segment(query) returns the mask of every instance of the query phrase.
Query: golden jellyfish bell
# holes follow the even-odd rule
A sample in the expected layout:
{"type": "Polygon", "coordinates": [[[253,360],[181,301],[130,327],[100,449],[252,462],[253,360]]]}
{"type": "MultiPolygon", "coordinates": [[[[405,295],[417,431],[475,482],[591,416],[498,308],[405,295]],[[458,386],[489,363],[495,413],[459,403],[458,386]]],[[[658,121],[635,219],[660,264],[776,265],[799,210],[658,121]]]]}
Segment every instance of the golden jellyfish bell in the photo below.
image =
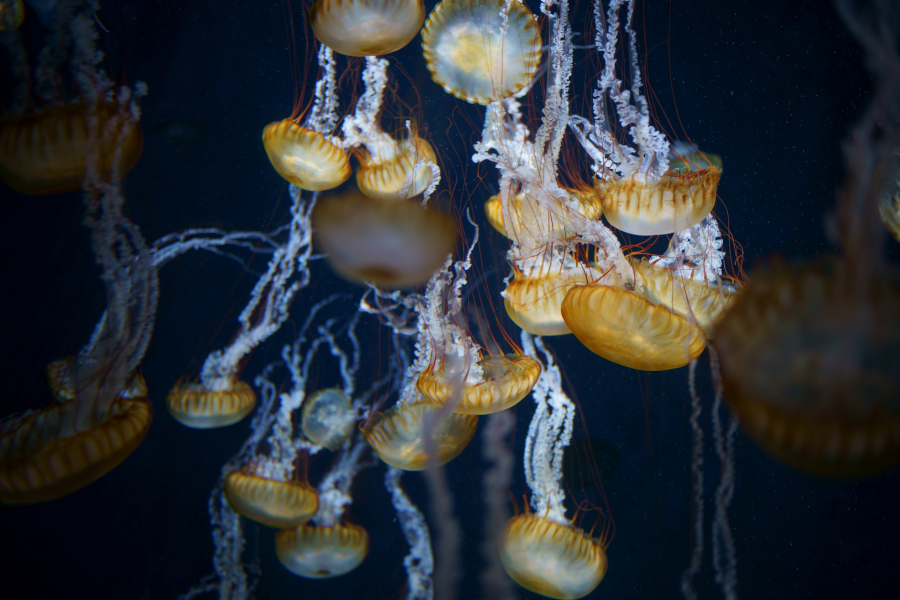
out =
{"type": "MultiPolygon", "coordinates": [[[[422,470],[428,467],[429,459],[424,447],[423,432],[427,415],[434,414],[437,409],[431,402],[416,402],[395,405],[382,414],[375,415],[369,424],[363,431],[364,438],[378,456],[386,463],[399,469],[410,471],[422,470]]],[[[436,421],[433,433],[437,465],[442,466],[458,456],[470,441],[477,427],[478,416],[451,413],[444,418],[436,421]]]]}
{"type": "Polygon", "coordinates": [[[577,285],[585,285],[601,279],[604,274],[588,269],[576,269],[552,273],[539,277],[527,277],[517,271],[503,292],[504,304],[508,315],[520,328],[534,335],[548,336],[569,334],[571,331],[562,316],[561,307],[568,290],[577,285]]]}
{"type": "Polygon", "coordinates": [[[17,29],[23,22],[25,15],[25,8],[23,0],[0,0],[0,31],[11,31],[17,29]]]}
{"type": "Polygon", "coordinates": [[[310,8],[309,17],[310,25],[318,40],[338,53],[354,57],[377,56],[392,53],[406,46],[417,34],[421,28],[425,17],[423,0],[315,0],[310,8]]]}
{"type": "Polygon", "coordinates": [[[502,31],[507,3],[502,0],[445,0],[438,4],[429,16],[422,31],[422,44],[426,63],[434,81],[440,85],[449,93],[468,102],[484,105],[513,95],[531,83],[541,60],[542,42],[539,28],[532,14],[524,4],[517,2],[510,3],[505,36],[502,31]]]}
{"type": "Polygon", "coordinates": [[[331,388],[318,391],[304,403],[301,422],[304,435],[316,445],[327,448],[332,451],[337,451],[353,431],[356,418],[355,412],[350,402],[339,388],[331,388]]]}
{"type": "Polygon", "coordinates": [[[294,481],[277,481],[238,470],[228,473],[224,481],[224,490],[229,504],[238,514],[273,528],[284,529],[300,526],[310,520],[318,508],[318,496],[316,490],[308,485],[294,481]]]}
{"type": "MultiPolygon", "coordinates": [[[[462,396],[452,412],[459,414],[476,415],[492,414],[514,406],[526,396],[534,386],[541,372],[541,365],[535,359],[519,354],[502,355],[484,357],[481,361],[482,381],[475,384],[464,383],[462,391],[462,396]]],[[[423,396],[442,406],[451,399],[454,393],[453,382],[449,381],[441,364],[436,371],[431,368],[424,369],[417,380],[417,389],[423,396]]]]}
{"type": "Polygon", "coordinates": [[[350,572],[362,563],[367,554],[369,546],[369,534],[362,526],[340,523],[330,527],[304,525],[275,533],[276,553],[283,566],[293,573],[302,577],[317,579],[336,577],[350,572]]]}
{"type": "Polygon", "coordinates": [[[231,388],[223,390],[211,390],[199,383],[176,383],[166,397],[166,406],[172,416],[185,426],[196,429],[206,429],[223,427],[237,423],[247,416],[256,405],[256,395],[250,385],[242,381],[237,381],[231,388]]]}
{"type": "Polygon", "coordinates": [[[830,477],[863,477],[881,472],[900,464],[900,311],[900,284],[889,276],[877,279],[865,289],[848,290],[837,283],[841,262],[829,261],[811,265],[789,266],[781,262],[753,275],[715,326],[715,346],[718,352],[726,402],[740,417],[742,427],[767,452],[790,467],[815,475],[830,477]]]}
{"type": "Polygon", "coordinates": [[[584,597],[596,588],[605,575],[608,567],[608,560],[604,549],[598,540],[589,538],[582,531],[533,514],[521,514],[509,520],[502,536],[499,551],[501,561],[507,573],[520,585],[533,592],[555,599],[575,599],[584,597]]]}
{"type": "Polygon", "coordinates": [[[424,193],[431,180],[432,171],[425,163],[430,162],[436,164],[436,156],[432,146],[425,140],[413,134],[410,138],[397,142],[397,147],[392,157],[386,160],[380,160],[363,149],[357,151],[359,162],[356,174],[356,179],[360,192],[371,198],[386,200],[406,200],[424,193]],[[409,179],[410,184],[405,194],[400,194],[409,179]]]}
{"type": "Polygon", "coordinates": [[[665,306],[657,306],[635,293],[618,286],[591,285],[573,287],[568,291],[561,308],[563,318],[576,337],[590,350],[612,362],[634,369],[650,371],[667,370],[685,366],[702,353],[706,340],[702,330],[684,317],[674,313],[665,306]]]}
{"type": "MultiPolygon", "coordinates": [[[[515,239],[524,232],[538,232],[547,239],[560,240],[568,239],[574,235],[570,215],[571,208],[561,205],[558,212],[552,214],[541,207],[536,210],[525,207],[526,195],[520,192],[510,198],[509,207],[504,211],[500,194],[493,195],[485,203],[485,213],[490,224],[500,233],[511,239],[515,239]]],[[[590,220],[599,220],[602,214],[602,205],[593,191],[582,191],[568,190],[577,203],[577,211],[581,217],[590,220]]]]}
{"type": "MultiPolygon", "coordinates": [[[[99,131],[105,131],[112,120],[121,129],[124,120],[117,119],[114,109],[105,103],[94,107],[81,103],[64,105],[38,111],[34,114],[8,121],[0,129],[0,179],[14,190],[26,195],[43,195],[76,191],[82,189],[85,178],[88,147],[88,120],[97,117],[99,131]]],[[[140,126],[134,125],[124,141],[116,144],[117,135],[104,136],[106,141],[99,149],[99,170],[108,177],[115,157],[119,157],[120,177],[124,175],[134,167],[140,157],[143,147],[143,138],[140,126]]]]}
{"type": "Polygon", "coordinates": [[[41,411],[25,413],[0,425],[0,503],[25,504],[52,500],[76,491],[106,474],[131,454],[140,444],[149,429],[152,419],[152,403],[142,399],[124,399],[120,397],[111,404],[106,420],[80,432],[73,431],[73,424],[78,407],[77,402],[59,403],[41,411]]]}
{"type": "Polygon", "coordinates": [[[659,181],[643,181],[636,177],[629,177],[614,181],[597,181],[596,186],[604,214],[611,225],[628,233],[647,236],[668,234],[687,229],[701,222],[711,211],[715,203],[717,186],[721,176],[721,170],[713,166],[701,170],[684,173],[669,172],[659,181]]]}
{"type": "Polygon", "coordinates": [[[312,191],[320,191],[332,189],[344,183],[351,174],[350,160],[346,152],[326,139],[324,135],[301,126],[290,119],[285,120],[271,123],[264,128],[262,139],[268,158],[278,174],[301,189],[312,191]]]}
{"type": "Polygon", "coordinates": [[[312,217],[316,244],[328,255],[327,259],[332,268],[343,277],[356,283],[369,282],[388,288],[407,288],[425,284],[455,248],[456,240],[456,227],[449,217],[422,207],[416,202],[400,202],[368,198],[355,190],[322,198],[315,205],[312,217]]]}

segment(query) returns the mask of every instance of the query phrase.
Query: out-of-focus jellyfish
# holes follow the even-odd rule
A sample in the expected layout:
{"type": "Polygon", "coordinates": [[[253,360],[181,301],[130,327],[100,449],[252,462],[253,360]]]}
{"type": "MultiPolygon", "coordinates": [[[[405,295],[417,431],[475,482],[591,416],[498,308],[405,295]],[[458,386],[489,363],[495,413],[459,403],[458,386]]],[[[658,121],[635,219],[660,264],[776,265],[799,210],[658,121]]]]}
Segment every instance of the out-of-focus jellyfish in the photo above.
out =
{"type": "Polygon", "coordinates": [[[314,103],[302,125],[294,117],[271,123],[264,128],[262,138],[264,147],[272,165],[281,176],[303,190],[320,191],[332,189],[347,181],[351,173],[350,162],[347,153],[341,146],[340,140],[333,135],[337,117],[336,73],[333,51],[325,45],[319,48],[318,59],[322,74],[317,83],[314,103]]]}
{"type": "Polygon", "coordinates": [[[350,402],[339,388],[329,388],[317,392],[304,402],[301,424],[304,435],[316,445],[327,448],[332,451],[337,451],[352,432],[356,421],[356,412],[350,402]]]}
{"type": "Polygon", "coordinates": [[[896,466],[900,460],[900,310],[900,280],[883,255],[884,228],[878,218],[876,202],[894,190],[897,168],[895,149],[900,146],[900,84],[897,80],[897,6],[881,3],[867,12],[856,12],[852,2],[838,3],[838,10],[867,53],[866,65],[872,70],[873,99],[852,131],[845,149],[846,178],[837,200],[842,254],[813,263],[789,265],[780,260],[753,275],[715,327],[715,343],[719,353],[725,397],[747,433],[769,453],[791,467],[819,476],[852,477],[871,475],[896,466]],[[893,9],[893,15],[878,14],[878,8],[893,9]]]}
{"type": "Polygon", "coordinates": [[[186,426],[200,429],[221,427],[237,423],[251,412],[256,402],[255,394],[249,385],[237,379],[241,362],[255,347],[276,332],[289,316],[289,308],[297,291],[306,285],[309,279],[307,264],[312,251],[312,230],[310,214],[315,206],[315,198],[307,202],[302,199],[299,188],[290,185],[292,203],[289,236],[286,242],[274,252],[267,269],[252,291],[250,301],[239,316],[240,329],[228,347],[210,354],[204,362],[199,382],[178,382],[166,396],[166,405],[173,417],[186,426]]]}
{"type": "MultiPolygon", "coordinates": [[[[896,183],[890,190],[882,194],[879,200],[879,213],[888,230],[895,239],[900,243],[900,165],[898,165],[896,171],[896,183]]],[[[900,161],[900,149],[894,152],[898,157],[896,160],[900,161]]]]}
{"type": "Polygon", "coordinates": [[[315,0],[310,7],[309,23],[318,40],[340,54],[358,57],[383,55],[397,51],[406,46],[418,33],[422,26],[425,16],[423,0],[315,0]]]}
{"type": "Polygon", "coordinates": [[[0,31],[11,31],[17,29],[21,25],[24,20],[25,14],[24,0],[0,0],[0,31]]]}
{"type": "Polygon", "coordinates": [[[293,573],[302,577],[318,579],[344,575],[359,566],[366,557],[369,547],[369,534],[362,526],[341,521],[346,506],[352,502],[349,491],[352,480],[359,468],[362,456],[367,447],[363,441],[358,439],[353,445],[342,452],[338,461],[331,469],[318,487],[319,507],[310,524],[280,531],[275,536],[276,552],[281,563],[293,573]]]}
{"type": "Polygon", "coordinates": [[[605,575],[608,567],[605,543],[575,527],[565,514],[565,493],[561,485],[564,451],[571,440],[575,407],[563,391],[561,373],[540,338],[533,339],[528,333],[522,333],[522,344],[526,354],[536,357],[536,347],[542,351],[547,362],[533,392],[536,408],[527,434],[524,461],[526,480],[531,493],[532,510],[509,519],[500,544],[500,558],[508,574],[518,583],[527,589],[551,598],[568,599],[582,598],[595,589],[605,575]]]}
{"type": "Polygon", "coordinates": [[[530,84],[540,64],[542,48],[540,30],[534,16],[524,4],[519,2],[505,3],[501,0],[444,0],[438,4],[429,16],[422,31],[422,45],[427,66],[434,80],[449,93],[468,102],[484,105],[511,96],[530,84]]]}
{"type": "Polygon", "coordinates": [[[79,83],[79,91],[87,105],[111,107],[108,121],[88,121],[85,149],[86,223],[91,230],[92,244],[106,288],[107,306],[89,341],[75,358],[58,367],[61,401],[45,409],[13,415],[0,425],[0,502],[18,504],[45,501],[65,496],[102,476],[126,458],[141,443],[151,423],[152,405],[146,398],[121,394],[143,358],[152,333],[158,296],[157,272],[150,252],[137,227],[124,216],[119,176],[123,172],[119,163],[127,153],[126,147],[139,125],[140,112],[136,99],[146,91],[140,84],[135,95],[126,87],[117,88],[97,67],[101,55],[96,52],[91,11],[79,12],[70,23],[74,47],[73,76],[79,83]]]}
{"type": "MultiPolygon", "coordinates": [[[[78,358],[74,355],[63,359],[55,360],[48,364],[45,370],[48,384],[55,398],[60,402],[67,402],[73,400],[77,397],[76,383],[74,376],[78,358]]],[[[149,398],[149,393],[145,379],[139,372],[134,372],[127,380],[122,390],[119,394],[120,399],[140,398],[145,399],[149,398]]]]}

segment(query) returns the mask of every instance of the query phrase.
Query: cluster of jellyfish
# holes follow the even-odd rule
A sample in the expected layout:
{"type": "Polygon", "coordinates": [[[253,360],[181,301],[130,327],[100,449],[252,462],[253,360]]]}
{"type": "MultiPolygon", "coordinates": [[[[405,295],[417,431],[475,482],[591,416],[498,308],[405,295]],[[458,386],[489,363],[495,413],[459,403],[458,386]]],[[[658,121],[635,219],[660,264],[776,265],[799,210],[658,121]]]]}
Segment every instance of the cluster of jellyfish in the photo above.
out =
{"type": "MultiPolygon", "coordinates": [[[[726,562],[718,581],[727,597],[736,597],[735,555],[725,512],[734,486],[730,454],[737,423],[773,456],[799,470],[823,476],[856,477],[884,471],[900,462],[900,285],[883,260],[884,224],[900,241],[900,129],[877,130],[896,116],[900,86],[890,75],[900,59],[886,52],[875,72],[877,98],[851,135],[847,182],[839,197],[842,254],[813,264],[776,263],[745,281],[722,270],[728,262],[714,208],[723,164],[686,143],[673,144],[651,123],[633,26],[635,0],[594,1],[595,50],[602,59],[589,116],[571,114],[569,94],[574,49],[568,0],[542,0],[539,17],[517,0],[442,0],[427,17],[422,0],[314,0],[307,22],[318,40],[319,74],[311,107],[263,127],[262,143],[275,171],[290,183],[290,225],[281,235],[196,229],[168,235],[149,245],[124,213],[120,181],[141,157],[140,100],[147,87],[116,85],[99,67],[93,0],[59,2],[51,49],[41,54],[33,77],[17,30],[24,14],[21,0],[1,1],[0,26],[19,87],[0,131],[0,177],[7,186],[30,196],[83,190],[93,249],[106,286],[107,308],[79,354],[52,362],[46,372],[55,400],[51,406],[10,416],[0,423],[0,502],[12,505],[54,500],[90,484],[127,458],[149,431],[154,407],[139,368],[155,324],[159,268],[187,251],[247,248],[272,255],[242,312],[230,345],[207,356],[198,378],[177,381],[164,399],[169,414],[189,429],[233,426],[253,413],[251,435],[224,468],[209,503],[216,547],[215,572],[183,597],[216,591],[224,598],[247,598],[253,587],[242,567],[242,517],[276,529],[276,553],[283,566],[300,577],[325,578],[347,574],[363,562],[372,543],[366,530],[344,518],[355,474],[371,465],[369,450],[387,466],[385,481],[409,547],[407,599],[447,595],[425,518],[399,485],[402,471],[424,471],[433,495],[447,486],[440,469],[465,449],[484,415],[500,440],[510,430],[509,410],[531,394],[535,407],[522,458],[531,504],[496,531],[496,558],[515,583],[550,598],[581,598],[597,588],[608,569],[609,529],[586,533],[567,515],[562,456],[571,439],[575,409],[544,337],[571,334],[601,358],[644,372],[691,367],[708,347],[718,395],[733,411],[726,432],[716,420],[717,447],[724,462],[716,520],[726,562]],[[399,137],[381,128],[381,113],[392,62],[382,57],[405,47],[419,34],[430,76],[451,96],[485,108],[482,136],[472,149],[471,161],[495,164],[501,190],[483,204],[488,222],[509,241],[503,305],[523,333],[511,353],[477,342],[465,326],[463,299],[479,230],[455,260],[459,225],[430,200],[442,180],[438,154],[410,120],[399,137]],[[288,321],[293,300],[310,284],[313,247],[322,251],[334,273],[365,287],[357,313],[329,318],[334,296],[313,305],[294,342],[254,381],[263,399],[240,375],[248,355],[288,321]],[[390,332],[398,358],[383,379],[361,390],[357,378],[362,350],[355,326],[366,315],[374,315],[390,332]],[[593,181],[571,189],[559,183],[560,154],[565,134],[577,140],[593,181]],[[365,58],[362,95],[341,113],[337,55],[365,58]],[[332,387],[310,390],[309,369],[325,350],[340,363],[340,380],[332,387]],[[669,237],[665,254],[625,253],[621,235],[669,237]],[[324,449],[338,456],[316,487],[297,464],[324,449]],[[533,129],[523,117],[520,103],[544,76],[541,121],[533,129]],[[375,391],[386,384],[397,401],[385,411],[375,411],[375,391]],[[271,380],[278,367],[287,369],[291,389],[282,392],[271,380]],[[70,51],[71,79],[54,76],[70,51]]],[[[861,40],[880,36],[845,3],[840,10],[861,40]]],[[[687,597],[701,558],[695,554],[682,582],[687,597]]],[[[698,436],[699,400],[692,384],[692,427],[698,436]]],[[[509,475],[497,478],[502,515],[509,475]]],[[[447,538],[446,520],[436,519],[437,534],[447,538]]]]}

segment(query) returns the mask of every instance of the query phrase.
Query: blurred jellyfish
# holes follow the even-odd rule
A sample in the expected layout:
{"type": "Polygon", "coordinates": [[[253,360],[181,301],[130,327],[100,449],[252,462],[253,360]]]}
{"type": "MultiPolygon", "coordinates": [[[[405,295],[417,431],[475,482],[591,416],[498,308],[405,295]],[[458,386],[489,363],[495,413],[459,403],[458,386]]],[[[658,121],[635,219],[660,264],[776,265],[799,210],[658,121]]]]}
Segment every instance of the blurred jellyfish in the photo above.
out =
{"type": "Polygon", "coordinates": [[[330,388],[315,393],[305,402],[302,413],[302,429],[305,436],[316,445],[324,447],[332,451],[337,451],[352,432],[356,421],[356,412],[349,401],[340,389],[330,388]]]}
{"type": "Polygon", "coordinates": [[[25,8],[23,0],[0,0],[0,31],[11,31],[17,29],[23,22],[25,15],[25,8]]]}
{"type": "Polygon", "coordinates": [[[309,8],[309,23],[319,42],[341,54],[358,57],[382,55],[392,53],[406,46],[419,32],[425,17],[423,0],[315,0],[309,8]]]}

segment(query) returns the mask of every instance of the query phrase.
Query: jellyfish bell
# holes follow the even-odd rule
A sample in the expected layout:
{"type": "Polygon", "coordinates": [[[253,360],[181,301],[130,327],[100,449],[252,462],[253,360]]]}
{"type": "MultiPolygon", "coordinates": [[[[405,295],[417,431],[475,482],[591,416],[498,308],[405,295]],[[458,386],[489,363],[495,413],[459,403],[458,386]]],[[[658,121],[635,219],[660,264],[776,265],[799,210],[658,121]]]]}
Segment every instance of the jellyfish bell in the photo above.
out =
{"type": "Polygon", "coordinates": [[[310,7],[309,23],[318,40],[339,54],[358,57],[385,55],[402,49],[417,35],[426,17],[423,0],[315,0],[310,7]]]}
{"type": "MultiPolygon", "coordinates": [[[[482,381],[472,384],[466,381],[463,385],[461,397],[453,409],[454,414],[481,415],[496,413],[516,405],[520,401],[532,390],[541,372],[540,363],[534,359],[521,354],[490,355],[483,357],[479,363],[482,371],[482,381]]],[[[454,385],[442,364],[425,369],[416,381],[419,393],[436,404],[443,405],[454,397],[454,385]]]]}
{"type": "Polygon", "coordinates": [[[0,31],[11,31],[19,28],[24,20],[25,14],[24,0],[0,0],[0,31]]]}
{"type": "Polygon", "coordinates": [[[444,0],[438,4],[429,16],[422,31],[422,45],[427,66],[433,79],[449,93],[462,100],[483,105],[512,96],[531,83],[540,63],[542,46],[540,31],[533,15],[525,5],[519,2],[506,3],[502,0],[444,0]],[[504,16],[508,7],[508,18],[504,16]]]}
{"type": "Polygon", "coordinates": [[[304,403],[301,421],[304,435],[316,445],[327,448],[332,451],[337,451],[353,431],[356,418],[356,414],[350,402],[339,388],[331,388],[316,392],[304,403]]]}
{"type": "Polygon", "coordinates": [[[166,396],[166,405],[170,414],[183,425],[196,429],[206,429],[223,427],[237,423],[246,417],[256,405],[256,395],[250,385],[242,381],[236,381],[226,389],[211,390],[198,382],[177,382],[166,396]]]}
{"type": "Polygon", "coordinates": [[[658,181],[653,181],[638,173],[618,180],[596,180],[595,185],[606,219],[616,228],[631,234],[650,236],[668,234],[687,229],[701,222],[711,211],[715,203],[717,186],[721,176],[721,170],[713,165],[702,170],[683,173],[669,172],[658,181]]]}
{"type": "Polygon", "coordinates": [[[849,290],[838,284],[841,261],[827,260],[812,264],[791,266],[781,261],[752,276],[714,328],[726,402],[740,417],[742,427],[764,450],[788,466],[815,475],[829,477],[861,477],[886,471],[900,463],[900,312],[900,284],[891,276],[877,278],[865,288],[849,290]]]}
{"type": "Polygon", "coordinates": [[[339,523],[331,527],[323,526],[305,525],[280,531],[275,536],[277,556],[284,567],[293,573],[302,577],[317,579],[335,577],[349,573],[361,564],[366,557],[369,547],[369,534],[363,527],[353,524],[339,523]]]}
{"type": "Polygon", "coordinates": [[[425,284],[456,246],[456,230],[454,222],[447,216],[422,207],[415,201],[401,202],[369,198],[354,190],[346,192],[321,198],[316,204],[312,216],[316,243],[326,253],[329,264],[341,276],[356,283],[371,282],[386,288],[405,288],[425,284]]]}
{"type": "Polygon", "coordinates": [[[589,268],[576,268],[568,270],[560,270],[536,277],[528,277],[518,270],[503,292],[504,304],[508,315],[520,328],[532,334],[545,336],[564,335],[572,332],[563,318],[561,310],[563,301],[568,291],[575,286],[584,285],[600,281],[609,281],[610,277],[604,278],[604,274],[589,268]]]}
{"type": "Polygon", "coordinates": [[[661,305],[655,305],[640,295],[621,286],[589,285],[572,287],[567,293],[561,308],[563,319],[575,335],[587,348],[610,361],[634,369],[650,371],[668,370],[685,366],[702,353],[706,343],[702,329],[686,318],[661,305]]]}
{"type": "Polygon", "coordinates": [[[132,169],[140,157],[143,147],[142,127],[130,121],[117,118],[116,107],[103,102],[92,105],[83,103],[63,104],[4,122],[0,128],[0,179],[17,192],[28,195],[44,195],[77,191],[83,188],[86,173],[89,138],[89,122],[95,118],[98,123],[97,129],[104,132],[104,138],[96,144],[93,151],[98,164],[99,176],[108,178],[116,160],[120,178],[132,169]],[[130,128],[123,136],[122,129],[126,127],[130,128]]]}
{"type": "Polygon", "coordinates": [[[574,236],[570,213],[573,209],[583,218],[590,220],[599,220],[602,214],[602,205],[593,191],[566,190],[575,201],[575,208],[560,204],[559,210],[552,213],[539,204],[533,201],[526,205],[527,197],[525,193],[510,194],[508,205],[504,210],[500,194],[493,195],[485,202],[485,212],[488,220],[492,227],[510,239],[517,240],[527,232],[533,237],[541,236],[546,239],[565,240],[574,236]]]}
{"type": "Polygon", "coordinates": [[[312,191],[330,190],[344,183],[351,175],[350,161],[346,152],[332,143],[322,134],[299,125],[292,118],[271,123],[264,128],[262,138],[266,152],[273,167],[285,179],[302,189],[312,191]]]}
{"type": "Polygon", "coordinates": [[[306,484],[295,481],[279,481],[239,470],[227,474],[224,481],[224,490],[229,504],[238,514],[273,528],[286,529],[300,526],[310,520],[318,508],[318,496],[316,490],[306,484]]]}
{"type": "Polygon", "coordinates": [[[432,171],[425,163],[436,163],[436,155],[430,143],[413,133],[406,139],[396,142],[382,157],[363,148],[357,149],[356,153],[359,163],[356,174],[357,185],[362,193],[371,198],[385,200],[406,200],[420,195],[426,191],[432,179],[432,171]]]}
{"type": "Polygon", "coordinates": [[[509,520],[501,537],[499,552],[501,561],[507,573],[520,585],[533,592],[555,599],[575,599],[584,597],[596,588],[605,575],[608,567],[608,561],[603,545],[580,530],[532,513],[517,515],[509,520]]]}
{"type": "MultiPolygon", "coordinates": [[[[427,416],[435,414],[437,409],[432,402],[423,401],[397,404],[383,413],[375,415],[363,430],[363,437],[373,450],[384,462],[398,469],[410,471],[423,470],[429,466],[429,459],[423,438],[427,416]]],[[[451,413],[442,419],[435,417],[433,436],[436,452],[435,461],[438,466],[444,465],[459,455],[468,444],[476,430],[478,417],[474,415],[451,413]]]]}

